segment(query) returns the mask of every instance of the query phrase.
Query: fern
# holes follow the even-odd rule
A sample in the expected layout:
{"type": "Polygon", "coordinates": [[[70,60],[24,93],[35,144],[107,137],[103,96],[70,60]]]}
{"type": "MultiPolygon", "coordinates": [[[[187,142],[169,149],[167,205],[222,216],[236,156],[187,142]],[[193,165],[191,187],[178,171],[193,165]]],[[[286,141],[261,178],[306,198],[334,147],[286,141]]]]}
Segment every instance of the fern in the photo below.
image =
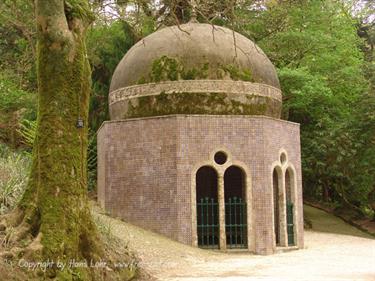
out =
{"type": "Polygon", "coordinates": [[[23,120],[20,125],[20,129],[18,131],[22,137],[23,141],[22,142],[28,147],[26,148],[32,149],[34,142],[36,134],[37,128],[37,122],[35,121],[27,120],[23,120]]]}

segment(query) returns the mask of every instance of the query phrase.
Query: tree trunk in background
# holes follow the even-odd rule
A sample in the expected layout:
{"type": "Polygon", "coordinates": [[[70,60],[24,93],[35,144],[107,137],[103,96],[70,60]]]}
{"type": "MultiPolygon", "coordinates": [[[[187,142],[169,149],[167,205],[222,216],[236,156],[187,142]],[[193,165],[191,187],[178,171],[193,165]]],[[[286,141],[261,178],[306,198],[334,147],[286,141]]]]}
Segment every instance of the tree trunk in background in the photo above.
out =
{"type": "Polygon", "coordinates": [[[329,189],[327,185],[325,184],[323,184],[323,200],[324,202],[328,202],[329,200],[329,189]]]}
{"type": "Polygon", "coordinates": [[[369,192],[368,198],[369,204],[373,212],[373,221],[375,221],[375,185],[370,193],[369,192]]]}
{"type": "MultiPolygon", "coordinates": [[[[32,239],[32,250],[28,258],[67,262],[73,259],[77,261],[90,260],[97,260],[103,251],[90,212],[87,195],[87,176],[86,167],[88,108],[91,83],[90,68],[87,57],[85,43],[85,32],[91,21],[91,16],[87,0],[35,0],[38,40],[37,53],[39,102],[36,139],[34,145],[32,168],[28,187],[18,209],[16,218],[13,224],[18,226],[18,241],[28,237],[32,239]],[[84,123],[84,128],[77,128],[77,121],[80,117],[84,123]]],[[[57,276],[59,280],[70,280],[72,273],[68,270],[60,271],[55,268],[46,272],[51,277],[57,276]]],[[[77,269],[83,280],[90,280],[89,270],[77,269]]]]}

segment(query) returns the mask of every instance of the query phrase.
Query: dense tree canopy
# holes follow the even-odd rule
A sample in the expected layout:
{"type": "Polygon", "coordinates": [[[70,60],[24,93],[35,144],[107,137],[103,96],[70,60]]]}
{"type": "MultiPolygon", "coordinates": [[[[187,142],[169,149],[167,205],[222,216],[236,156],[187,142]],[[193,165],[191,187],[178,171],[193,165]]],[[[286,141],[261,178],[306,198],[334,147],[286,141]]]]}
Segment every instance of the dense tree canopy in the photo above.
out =
{"type": "Polygon", "coordinates": [[[291,4],[287,2],[272,5],[258,17],[252,16],[255,12],[244,11],[245,16],[255,18],[253,23],[248,24],[245,28],[265,51],[278,68],[284,97],[284,117],[289,120],[301,123],[302,154],[305,195],[326,200],[362,207],[372,187],[375,175],[372,164],[361,157],[361,151],[366,145],[368,154],[374,149],[370,142],[363,142],[363,132],[359,133],[360,117],[364,113],[363,100],[371,97],[369,82],[364,72],[366,67],[365,54],[361,51],[365,43],[357,34],[358,21],[349,14],[341,3],[328,1],[304,1],[291,4]]]}

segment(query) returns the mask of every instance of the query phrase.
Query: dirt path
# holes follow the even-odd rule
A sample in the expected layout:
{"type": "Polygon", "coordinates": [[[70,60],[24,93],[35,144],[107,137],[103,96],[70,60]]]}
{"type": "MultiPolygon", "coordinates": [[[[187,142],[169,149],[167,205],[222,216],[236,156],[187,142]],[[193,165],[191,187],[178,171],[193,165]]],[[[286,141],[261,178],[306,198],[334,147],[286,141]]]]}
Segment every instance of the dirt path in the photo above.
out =
{"type": "Polygon", "coordinates": [[[240,252],[234,253],[223,253],[190,247],[170,240],[157,234],[150,232],[118,220],[100,214],[99,219],[110,226],[112,234],[130,244],[129,248],[136,252],[141,260],[141,266],[145,268],[159,280],[168,281],[204,281],[224,280],[229,281],[257,280],[282,281],[286,280],[315,281],[323,280],[328,281],[375,281],[375,240],[337,218],[317,209],[310,207],[306,207],[305,211],[312,221],[314,231],[305,231],[305,249],[268,256],[258,256],[240,252]]]}

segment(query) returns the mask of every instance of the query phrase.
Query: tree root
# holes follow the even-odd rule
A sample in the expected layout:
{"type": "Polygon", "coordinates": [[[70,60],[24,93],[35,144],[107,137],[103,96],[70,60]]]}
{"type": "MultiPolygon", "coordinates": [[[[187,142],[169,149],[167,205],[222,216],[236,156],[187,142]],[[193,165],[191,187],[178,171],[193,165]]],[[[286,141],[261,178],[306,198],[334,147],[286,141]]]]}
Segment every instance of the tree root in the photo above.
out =
{"type": "MultiPolygon", "coordinates": [[[[117,262],[122,260],[124,252],[115,251],[114,245],[109,246],[107,243],[101,244],[103,237],[95,230],[93,222],[87,224],[81,230],[77,261],[86,260],[88,264],[104,261],[109,264],[103,267],[70,268],[66,267],[63,271],[55,266],[43,270],[39,268],[35,270],[17,268],[28,276],[29,280],[38,280],[45,278],[54,278],[58,280],[70,280],[72,274],[79,276],[83,280],[130,280],[135,276],[137,267],[117,268],[112,266],[117,262]]],[[[0,258],[7,262],[11,262],[18,265],[21,260],[33,263],[43,262],[49,260],[44,255],[43,235],[38,225],[39,219],[31,219],[24,216],[20,223],[18,212],[17,216],[11,215],[7,216],[7,228],[0,233],[0,258]],[[36,236],[31,233],[37,228],[38,230],[36,236]],[[14,226],[16,221],[18,225],[14,226]],[[33,221],[33,224],[28,223],[33,221]]],[[[69,260],[65,260],[62,256],[62,260],[65,264],[69,264],[69,260]]]]}
{"type": "Polygon", "coordinates": [[[16,208],[16,209],[9,213],[0,216],[0,231],[4,231],[6,228],[11,227],[15,227],[19,225],[23,220],[25,213],[22,209],[18,208],[16,208]]]}
{"type": "Polygon", "coordinates": [[[41,245],[42,233],[39,233],[35,239],[26,247],[23,249],[22,258],[28,260],[30,260],[36,257],[37,256],[41,256],[43,248],[43,247],[42,243],[41,245]]]}
{"type": "Polygon", "coordinates": [[[0,244],[2,248],[8,249],[12,247],[24,246],[32,241],[35,230],[39,228],[37,216],[36,209],[32,208],[26,211],[19,208],[17,208],[11,212],[0,217],[0,244]],[[26,215],[29,214],[29,216],[26,215]]]}
{"type": "Polygon", "coordinates": [[[89,211],[83,211],[79,217],[87,223],[79,225],[76,235],[79,235],[77,245],[72,248],[62,246],[62,248],[49,248],[48,240],[44,240],[43,235],[43,229],[50,229],[42,224],[44,221],[37,208],[32,205],[25,209],[19,208],[6,215],[0,217],[0,257],[6,262],[11,262],[16,265],[22,260],[33,263],[43,262],[48,260],[55,263],[59,260],[67,264],[71,261],[63,256],[66,255],[80,262],[86,260],[87,264],[104,262],[108,263],[105,267],[69,268],[62,269],[55,266],[46,269],[30,270],[18,268],[28,275],[30,280],[40,280],[41,277],[48,278],[56,278],[59,280],[69,280],[73,275],[77,275],[83,278],[83,280],[130,280],[137,270],[133,268],[116,268],[115,264],[123,258],[120,253],[116,253],[115,248],[108,248],[107,243],[102,244],[103,238],[101,234],[97,232],[95,224],[91,219],[89,211]],[[78,247],[75,255],[65,252],[74,249],[74,247],[78,247]]]}

